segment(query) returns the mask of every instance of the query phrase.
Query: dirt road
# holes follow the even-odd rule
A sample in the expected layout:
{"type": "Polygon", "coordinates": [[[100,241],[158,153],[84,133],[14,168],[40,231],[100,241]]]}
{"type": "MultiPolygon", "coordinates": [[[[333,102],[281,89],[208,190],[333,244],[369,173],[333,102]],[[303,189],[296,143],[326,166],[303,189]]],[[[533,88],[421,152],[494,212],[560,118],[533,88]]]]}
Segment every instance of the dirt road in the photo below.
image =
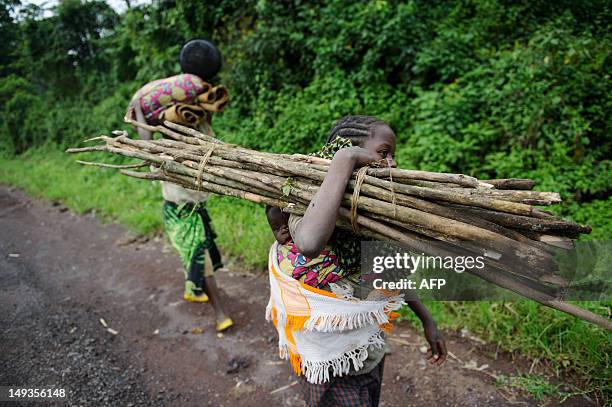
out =
{"type": "MultiPolygon", "coordinates": [[[[40,386],[54,385],[68,389],[68,401],[52,405],[91,406],[284,406],[303,405],[299,387],[287,363],[278,359],[275,330],[263,318],[268,293],[266,273],[241,270],[238,264],[230,264],[230,272],[218,275],[218,282],[228,300],[236,326],[221,337],[215,333],[213,311],[209,304],[191,304],[181,301],[182,273],[178,257],[159,240],[130,242],[121,226],[102,226],[92,215],[78,216],[62,207],[30,199],[23,192],[0,186],[0,385],[40,386]],[[111,333],[102,324],[101,319],[118,334],[111,333]],[[201,328],[203,333],[192,333],[192,328],[201,328]]],[[[426,365],[420,348],[425,342],[414,330],[400,325],[391,337],[392,352],[386,358],[382,406],[500,406],[518,402],[522,405],[537,405],[533,400],[518,398],[498,390],[490,375],[515,373],[516,364],[502,355],[495,360],[475,348],[475,343],[458,337],[448,337],[448,347],[455,356],[439,369],[426,365]],[[483,372],[466,369],[470,362],[477,367],[489,366],[483,372]]]]}

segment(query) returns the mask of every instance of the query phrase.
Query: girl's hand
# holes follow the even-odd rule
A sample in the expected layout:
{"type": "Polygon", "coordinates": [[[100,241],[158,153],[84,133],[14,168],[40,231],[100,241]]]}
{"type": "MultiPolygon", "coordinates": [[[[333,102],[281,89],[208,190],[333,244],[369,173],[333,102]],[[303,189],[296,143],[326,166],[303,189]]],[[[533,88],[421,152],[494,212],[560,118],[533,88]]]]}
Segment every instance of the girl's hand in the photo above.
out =
{"type": "Polygon", "coordinates": [[[380,159],[375,154],[363,148],[356,146],[351,147],[347,147],[339,150],[334,156],[334,160],[350,160],[353,164],[353,168],[359,168],[380,159]]]}
{"type": "Polygon", "coordinates": [[[443,339],[438,330],[435,323],[432,322],[424,324],[424,331],[426,339],[430,346],[428,353],[427,358],[430,364],[438,366],[442,364],[446,359],[447,355],[447,351],[444,339],[443,339]]]}

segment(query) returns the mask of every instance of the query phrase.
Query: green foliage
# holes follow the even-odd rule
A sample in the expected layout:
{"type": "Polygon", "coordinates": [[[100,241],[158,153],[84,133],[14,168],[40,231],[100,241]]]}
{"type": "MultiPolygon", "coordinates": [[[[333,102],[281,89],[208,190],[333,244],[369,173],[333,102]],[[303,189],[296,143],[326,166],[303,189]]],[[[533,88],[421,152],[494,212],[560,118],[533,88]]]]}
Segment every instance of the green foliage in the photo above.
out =
{"type": "Polygon", "coordinates": [[[16,46],[19,35],[19,27],[12,17],[15,7],[19,2],[15,0],[0,0],[0,38],[4,39],[0,43],[0,76],[4,76],[9,74],[12,72],[11,65],[15,59],[14,49],[16,46]]]}
{"type": "Polygon", "coordinates": [[[106,31],[111,29],[117,22],[118,16],[104,1],[97,0],[83,2],[79,0],[64,0],[56,7],[52,16],[42,19],[42,10],[34,5],[27,9],[21,22],[21,44],[19,68],[41,91],[60,97],[67,95],[76,95],[82,89],[80,83],[86,76],[105,72],[106,52],[100,40],[106,31]]]}
{"type": "MultiPolygon", "coordinates": [[[[600,79],[610,49],[587,33],[577,36],[562,27],[568,26],[568,17],[564,16],[538,30],[526,44],[517,43],[512,49],[497,52],[481,64],[459,76],[450,84],[438,83],[428,89],[415,88],[416,97],[411,100],[411,124],[402,135],[405,140],[397,154],[400,161],[407,160],[408,166],[441,171],[460,171],[484,178],[528,177],[538,181],[538,188],[559,191],[568,204],[563,207],[563,214],[570,214],[580,210],[572,201],[583,202],[605,197],[611,188],[609,122],[605,120],[605,107],[608,102],[609,85],[600,79]]],[[[600,220],[596,216],[591,222],[600,220]]]]}

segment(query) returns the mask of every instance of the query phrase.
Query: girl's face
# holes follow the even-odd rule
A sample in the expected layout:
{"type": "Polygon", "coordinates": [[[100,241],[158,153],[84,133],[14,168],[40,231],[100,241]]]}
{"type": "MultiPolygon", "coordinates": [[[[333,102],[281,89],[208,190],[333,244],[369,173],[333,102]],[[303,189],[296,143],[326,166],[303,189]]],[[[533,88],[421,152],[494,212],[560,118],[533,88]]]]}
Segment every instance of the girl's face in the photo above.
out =
{"type": "Polygon", "coordinates": [[[396,168],[398,164],[394,161],[393,157],[395,153],[396,145],[396,137],[392,129],[387,124],[380,124],[375,127],[371,136],[364,139],[360,146],[376,155],[384,163],[386,162],[389,167],[396,168]]]}

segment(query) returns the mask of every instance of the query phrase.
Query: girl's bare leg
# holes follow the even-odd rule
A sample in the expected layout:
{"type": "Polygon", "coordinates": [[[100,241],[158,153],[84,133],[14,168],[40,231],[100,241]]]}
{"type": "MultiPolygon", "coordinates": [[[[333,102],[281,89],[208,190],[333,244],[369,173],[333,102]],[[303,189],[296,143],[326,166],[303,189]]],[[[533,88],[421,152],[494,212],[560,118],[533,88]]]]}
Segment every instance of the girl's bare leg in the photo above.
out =
{"type": "Polygon", "coordinates": [[[226,328],[220,324],[229,325],[225,321],[229,319],[230,320],[226,311],[220,295],[219,290],[216,284],[215,276],[205,276],[203,283],[203,289],[208,296],[212,305],[214,309],[218,330],[225,330],[223,329],[218,329],[222,327],[228,329],[230,325],[226,328]]]}

